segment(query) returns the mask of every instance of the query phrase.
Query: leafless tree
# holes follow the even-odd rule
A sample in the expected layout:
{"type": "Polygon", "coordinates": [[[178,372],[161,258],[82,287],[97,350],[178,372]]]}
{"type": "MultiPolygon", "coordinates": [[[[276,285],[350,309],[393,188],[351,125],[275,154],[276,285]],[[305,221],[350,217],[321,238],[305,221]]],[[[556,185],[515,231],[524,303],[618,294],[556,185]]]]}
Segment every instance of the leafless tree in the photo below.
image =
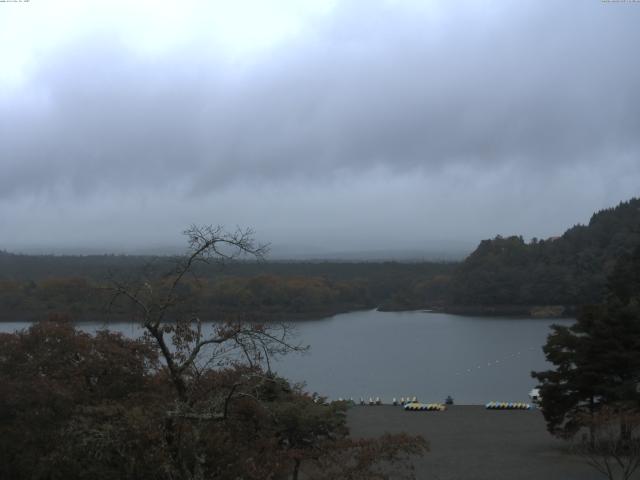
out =
{"type": "Polygon", "coordinates": [[[591,416],[585,416],[584,422],[591,432],[589,437],[585,432],[580,441],[574,445],[573,450],[585,459],[586,463],[604,475],[610,480],[630,480],[640,466],[640,413],[637,409],[619,408],[606,406],[602,408],[591,416]]]}
{"type": "Polygon", "coordinates": [[[198,282],[196,267],[201,263],[226,262],[245,256],[261,260],[268,251],[268,246],[256,243],[252,229],[238,229],[233,232],[226,232],[222,226],[199,226],[193,225],[183,232],[189,241],[186,255],[179,257],[170,272],[159,277],[146,275],[126,282],[111,278],[111,304],[126,299],[133,318],[140,322],[151,341],[155,343],[161,354],[169,376],[181,403],[189,403],[189,381],[198,377],[200,368],[213,366],[216,362],[231,361],[242,362],[251,366],[266,362],[268,372],[270,368],[269,358],[274,355],[304,350],[301,345],[292,343],[290,327],[283,323],[258,324],[242,318],[203,319],[179,290],[188,277],[198,282]]]}

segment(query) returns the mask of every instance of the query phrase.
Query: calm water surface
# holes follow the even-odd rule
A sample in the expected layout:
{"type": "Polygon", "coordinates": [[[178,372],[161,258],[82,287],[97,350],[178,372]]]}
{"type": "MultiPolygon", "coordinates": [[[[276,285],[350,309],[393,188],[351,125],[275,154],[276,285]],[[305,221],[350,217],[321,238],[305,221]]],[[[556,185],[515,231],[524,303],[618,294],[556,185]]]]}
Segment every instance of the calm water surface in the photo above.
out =
{"type": "MultiPolygon", "coordinates": [[[[309,353],[284,356],[272,365],[274,370],[294,381],[306,381],[308,391],[315,391],[334,399],[340,397],[366,398],[379,396],[388,403],[393,397],[416,396],[422,401],[443,401],[447,395],[452,395],[457,403],[484,403],[491,400],[506,401],[526,401],[528,392],[535,384],[529,372],[548,368],[541,349],[552,323],[570,325],[573,320],[471,317],[425,312],[389,312],[364,311],[343,314],[320,320],[297,322],[297,340],[312,347],[309,353]]],[[[115,323],[108,326],[129,336],[137,336],[140,330],[130,323],[115,323]]],[[[0,330],[6,332],[25,327],[24,323],[0,323],[0,330]]],[[[84,330],[92,332],[105,326],[101,323],[84,323],[79,325],[84,330]]]]}

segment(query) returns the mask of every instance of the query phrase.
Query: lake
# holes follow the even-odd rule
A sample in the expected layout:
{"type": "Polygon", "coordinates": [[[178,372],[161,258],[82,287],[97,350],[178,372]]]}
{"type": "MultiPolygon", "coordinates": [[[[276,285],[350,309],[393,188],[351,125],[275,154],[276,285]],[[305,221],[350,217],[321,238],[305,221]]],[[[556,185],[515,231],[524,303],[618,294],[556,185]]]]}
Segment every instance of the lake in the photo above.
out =
{"type": "MultiPolygon", "coordinates": [[[[571,325],[572,319],[533,319],[494,317],[471,317],[419,311],[407,312],[379,312],[374,310],[347,313],[319,320],[296,322],[297,340],[312,347],[308,353],[284,356],[272,365],[274,370],[293,381],[305,381],[308,389],[336,399],[340,397],[366,398],[378,396],[387,403],[394,397],[416,396],[420,401],[431,402],[442,401],[450,394],[458,404],[476,404],[491,401],[528,401],[527,393],[536,385],[529,372],[549,368],[541,349],[552,323],[571,325]]],[[[108,326],[131,337],[139,333],[137,326],[127,323],[115,323],[108,326]]],[[[5,332],[26,327],[25,323],[0,323],[0,330],[5,332]]],[[[103,323],[81,323],[80,328],[90,332],[104,327],[103,323]]]]}

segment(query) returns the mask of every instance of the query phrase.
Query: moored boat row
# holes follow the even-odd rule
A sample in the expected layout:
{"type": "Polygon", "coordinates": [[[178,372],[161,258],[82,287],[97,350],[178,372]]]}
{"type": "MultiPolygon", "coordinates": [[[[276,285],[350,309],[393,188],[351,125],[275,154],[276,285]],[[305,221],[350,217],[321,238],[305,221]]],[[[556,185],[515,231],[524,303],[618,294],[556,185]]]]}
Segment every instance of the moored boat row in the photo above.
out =
{"type": "MultiPolygon", "coordinates": [[[[416,396],[411,397],[400,397],[400,401],[394,397],[391,403],[394,406],[402,406],[405,410],[412,411],[445,411],[446,407],[453,404],[453,400],[449,395],[443,404],[438,402],[430,403],[421,403],[416,396]]],[[[533,404],[522,402],[505,402],[493,401],[489,402],[484,405],[487,410],[530,410],[537,405],[536,398],[533,404]]],[[[383,400],[378,396],[374,397],[369,397],[367,402],[364,396],[359,398],[359,405],[364,406],[377,406],[384,405],[383,400]]],[[[353,397],[347,398],[338,397],[338,402],[346,402],[351,405],[357,405],[353,397]]]]}
{"type": "Polygon", "coordinates": [[[408,403],[404,405],[404,409],[408,411],[442,411],[446,410],[446,406],[441,403],[432,403],[428,404],[418,403],[408,403]]]}
{"type": "Polygon", "coordinates": [[[532,409],[531,404],[522,402],[497,402],[493,401],[486,404],[485,407],[486,409],[509,410],[517,409],[524,410],[528,410],[532,409]]]}

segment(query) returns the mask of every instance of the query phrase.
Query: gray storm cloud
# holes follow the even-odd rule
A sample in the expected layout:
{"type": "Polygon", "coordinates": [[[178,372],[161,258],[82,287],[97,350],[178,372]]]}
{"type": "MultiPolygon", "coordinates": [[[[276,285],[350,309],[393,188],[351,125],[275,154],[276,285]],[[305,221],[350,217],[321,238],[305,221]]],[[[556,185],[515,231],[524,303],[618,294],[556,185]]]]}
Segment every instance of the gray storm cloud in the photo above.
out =
{"type": "Polygon", "coordinates": [[[381,2],[346,2],[300,35],[244,63],[232,63],[207,46],[195,42],[158,56],[142,56],[107,34],[89,34],[43,58],[23,84],[0,98],[0,210],[3,214],[1,242],[13,245],[37,243],[46,224],[54,243],[103,244],[150,241],[152,231],[168,230],[167,238],[191,221],[252,224],[276,241],[344,244],[345,248],[415,247],[451,237],[472,241],[498,233],[550,234],[587,218],[591,211],[640,193],[640,64],[635,60],[640,39],[640,6],[594,2],[520,2],[482,8],[472,2],[446,4],[436,12],[381,2]],[[92,233],[78,239],[69,232],[88,224],[92,233]],[[109,230],[94,218],[101,216],[110,218],[109,230]]]}

